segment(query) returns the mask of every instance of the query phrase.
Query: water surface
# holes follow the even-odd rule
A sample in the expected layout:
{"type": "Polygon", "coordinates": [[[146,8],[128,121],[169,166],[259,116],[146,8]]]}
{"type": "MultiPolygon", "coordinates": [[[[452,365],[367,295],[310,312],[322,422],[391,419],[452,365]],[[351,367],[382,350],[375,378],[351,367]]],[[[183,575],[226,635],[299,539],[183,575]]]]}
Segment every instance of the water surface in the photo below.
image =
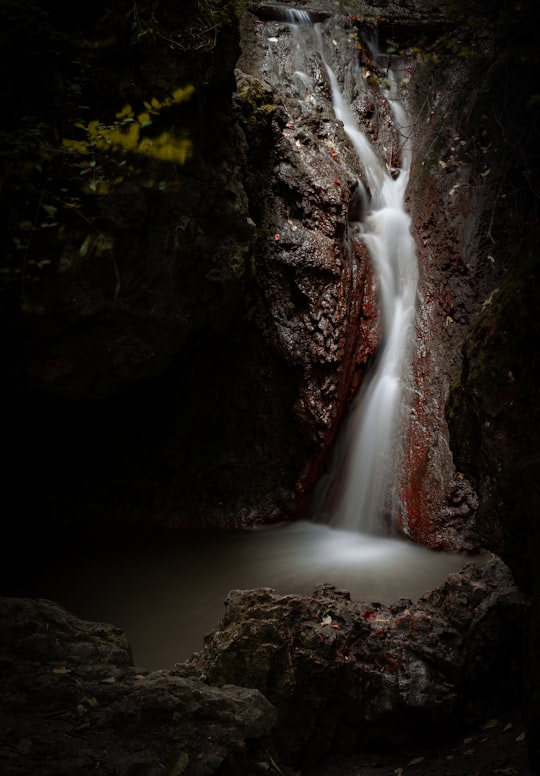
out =
{"type": "Polygon", "coordinates": [[[229,590],[270,587],[280,594],[296,593],[310,595],[317,584],[328,583],[349,591],[356,601],[390,603],[403,597],[415,600],[423,593],[438,586],[451,572],[460,570],[471,558],[431,551],[404,540],[336,530],[323,525],[302,522],[258,530],[189,532],[178,535],[146,534],[139,540],[89,540],[81,536],[56,554],[49,552],[49,559],[24,586],[24,595],[53,599],[81,618],[114,624],[124,630],[132,647],[136,666],[150,668],[169,668],[202,648],[204,635],[212,630],[225,610],[224,601],[229,590]]]}

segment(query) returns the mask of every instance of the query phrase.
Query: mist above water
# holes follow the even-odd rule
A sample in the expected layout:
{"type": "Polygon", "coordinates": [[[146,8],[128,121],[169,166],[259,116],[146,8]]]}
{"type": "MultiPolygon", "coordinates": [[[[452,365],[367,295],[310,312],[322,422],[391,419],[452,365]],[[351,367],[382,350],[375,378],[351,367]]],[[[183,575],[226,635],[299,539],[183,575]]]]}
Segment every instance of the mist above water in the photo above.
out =
{"type": "Polygon", "coordinates": [[[49,553],[48,561],[32,580],[27,580],[20,594],[54,600],[82,619],[111,623],[125,631],[134,653],[135,665],[152,669],[171,667],[202,648],[204,635],[214,629],[224,612],[224,602],[229,590],[268,587],[283,595],[294,594],[311,595],[317,584],[328,583],[350,592],[353,599],[372,602],[390,603],[403,597],[415,600],[423,593],[441,584],[451,572],[461,570],[468,558],[434,552],[405,541],[345,532],[306,521],[258,530],[226,532],[212,531],[171,535],[150,534],[137,541],[136,537],[89,542],[82,536],[55,557],[49,553]]]}

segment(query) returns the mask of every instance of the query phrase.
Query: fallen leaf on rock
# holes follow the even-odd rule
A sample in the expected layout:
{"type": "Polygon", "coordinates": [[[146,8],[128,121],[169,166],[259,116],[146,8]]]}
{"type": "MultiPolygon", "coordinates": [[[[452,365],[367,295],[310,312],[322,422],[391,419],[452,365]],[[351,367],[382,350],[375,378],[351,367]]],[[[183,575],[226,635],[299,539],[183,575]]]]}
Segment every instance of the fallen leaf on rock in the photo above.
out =
{"type": "Polygon", "coordinates": [[[178,755],[172,766],[169,771],[169,776],[179,776],[184,773],[189,764],[190,759],[188,753],[182,750],[178,755]]]}
{"type": "Polygon", "coordinates": [[[418,764],[424,761],[425,758],[422,756],[414,758],[408,763],[409,766],[412,765],[418,764]]]}
{"type": "Polygon", "coordinates": [[[495,727],[499,724],[500,720],[496,719],[491,719],[486,722],[482,727],[483,730],[490,729],[495,727]]]}

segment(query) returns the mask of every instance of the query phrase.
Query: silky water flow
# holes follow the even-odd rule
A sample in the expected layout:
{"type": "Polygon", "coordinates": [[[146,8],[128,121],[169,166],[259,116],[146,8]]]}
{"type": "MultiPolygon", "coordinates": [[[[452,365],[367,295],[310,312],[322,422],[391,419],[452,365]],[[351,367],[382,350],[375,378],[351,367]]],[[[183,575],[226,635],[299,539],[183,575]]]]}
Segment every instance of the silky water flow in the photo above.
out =
{"type": "MultiPolygon", "coordinates": [[[[399,170],[393,169],[379,156],[356,124],[349,105],[342,95],[336,76],[326,60],[321,32],[317,24],[314,33],[329,79],[336,118],[341,121],[362,165],[371,199],[363,221],[355,225],[367,247],[374,269],[380,313],[380,344],[374,364],[368,372],[337,442],[333,463],[328,474],[323,477],[316,492],[313,507],[315,517],[340,529],[374,535],[383,535],[392,529],[393,487],[400,452],[402,396],[410,365],[413,341],[418,270],[415,244],[410,231],[410,218],[405,211],[404,202],[411,160],[409,122],[398,97],[395,76],[389,68],[386,72],[383,92],[391,107],[401,141],[399,170]]],[[[372,57],[378,59],[372,43],[372,57]]]]}
{"type": "Polygon", "coordinates": [[[371,201],[364,200],[363,222],[352,227],[366,243],[376,272],[384,336],[373,369],[361,390],[336,448],[333,467],[322,480],[316,495],[313,520],[252,531],[183,534],[175,538],[154,537],[140,542],[120,542],[64,554],[28,587],[24,594],[56,600],[81,618],[112,623],[125,631],[132,646],[136,666],[164,669],[184,660],[202,647],[204,635],[215,627],[224,610],[224,600],[229,590],[269,587],[281,594],[311,594],[318,583],[329,583],[351,592],[352,599],[390,603],[404,596],[415,600],[424,592],[442,583],[450,572],[462,569],[467,559],[433,551],[385,534],[383,515],[391,506],[392,483],[399,449],[400,404],[412,348],[417,273],[415,251],[403,202],[410,164],[409,126],[389,71],[385,94],[403,138],[400,171],[389,170],[357,126],[330,63],[329,47],[338,43],[347,62],[355,62],[354,43],[337,33],[324,37],[322,25],[312,25],[307,12],[281,8],[281,35],[290,47],[287,60],[295,68],[292,77],[280,71],[280,58],[271,51],[277,37],[268,36],[269,77],[277,88],[295,82],[300,109],[302,100],[313,100],[311,67],[314,63],[328,74],[335,116],[343,125],[363,169],[371,201]]]}

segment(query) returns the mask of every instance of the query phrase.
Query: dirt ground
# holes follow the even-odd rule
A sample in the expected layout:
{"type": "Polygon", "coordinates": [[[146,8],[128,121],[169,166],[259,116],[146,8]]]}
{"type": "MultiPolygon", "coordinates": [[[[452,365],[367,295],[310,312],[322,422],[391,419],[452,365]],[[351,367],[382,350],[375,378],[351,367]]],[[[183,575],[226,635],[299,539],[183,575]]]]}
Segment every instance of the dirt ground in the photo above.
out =
{"type": "Polygon", "coordinates": [[[429,749],[374,754],[370,756],[341,758],[333,757],[312,771],[302,771],[301,776],[524,776],[531,776],[535,773],[529,768],[523,724],[519,716],[510,714],[503,718],[487,720],[482,726],[450,745],[429,749]]]}

